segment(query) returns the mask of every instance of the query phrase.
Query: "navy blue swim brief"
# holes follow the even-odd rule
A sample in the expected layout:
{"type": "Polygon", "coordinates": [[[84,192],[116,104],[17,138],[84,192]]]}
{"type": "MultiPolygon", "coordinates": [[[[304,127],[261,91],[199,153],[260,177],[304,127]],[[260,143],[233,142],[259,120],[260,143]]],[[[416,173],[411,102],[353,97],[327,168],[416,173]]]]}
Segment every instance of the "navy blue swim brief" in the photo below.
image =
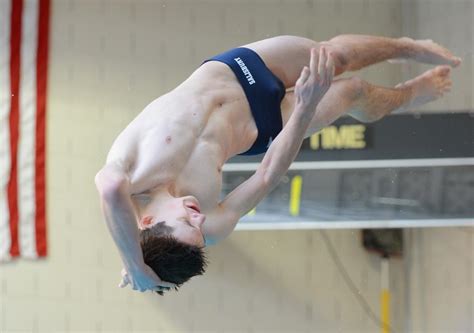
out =
{"type": "Polygon", "coordinates": [[[239,155],[254,155],[266,152],[271,142],[278,134],[282,128],[282,121],[280,104],[285,95],[285,88],[281,80],[270,71],[258,54],[247,48],[235,48],[206,60],[206,61],[218,61],[227,64],[234,73],[243,89],[247,98],[254,119],[258,130],[258,135],[256,140],[250,149],[239,155]]]}

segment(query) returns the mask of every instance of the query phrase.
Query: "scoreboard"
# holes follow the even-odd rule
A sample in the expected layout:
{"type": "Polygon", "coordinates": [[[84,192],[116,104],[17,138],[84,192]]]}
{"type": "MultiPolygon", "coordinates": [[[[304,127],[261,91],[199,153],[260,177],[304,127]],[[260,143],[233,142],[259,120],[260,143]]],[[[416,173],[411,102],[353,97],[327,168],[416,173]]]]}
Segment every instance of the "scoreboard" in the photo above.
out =
{"type": "MultiPolygon", "coordinates": [[[[343,118],[307,139],[292,166],[277,188],[239,222],[237,229],[293,229],[316,228],[384,228],[417,226],[474,225],[474,114],[466,113],[449,114],[409,115],[393,115],[373,124],[361,124],[351,118],[343,118]]],[[[249,157],[237,156],[224,166],[223,197],[250,176],[258,166],[263,156],[249,157]]]]}

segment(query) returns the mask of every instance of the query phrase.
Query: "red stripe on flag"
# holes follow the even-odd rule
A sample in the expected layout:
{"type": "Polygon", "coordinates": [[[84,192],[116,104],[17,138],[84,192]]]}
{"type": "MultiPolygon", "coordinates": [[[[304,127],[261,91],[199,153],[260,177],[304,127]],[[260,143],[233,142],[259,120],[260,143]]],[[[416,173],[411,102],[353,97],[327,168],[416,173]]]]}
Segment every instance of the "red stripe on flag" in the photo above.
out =
{"type": "Polygon", "coordinates": [[[11,98],[9,123],[10,129],[10,141],[11,167],[10,176],[7,189],[9,209],[10,213],[10,221],[11,243],[10,254],[13,258],[19,255],[18,229],[18,211],[17,164],[17,157],[19,134],[19,118],[20,68],[20,44],[22,29],[22,22],[23,0],[12,0],[11,21],[10,57],[10,68],[11,98]]]}
{"type": "Polygon", "coordinates": [[[36,214],[35,218],[36,228],[36,243],[38,256],[42,257],[46,256],[47,252],[46,219],[46,204],[45,181],[45,127],[46,109],[47,87],[48,62],[49,29],[50,7],[50,0],[40,0],[38,27],[38,42],[36,70],[37,92],[36,132],[35,181],[36,203],[36,214]]]}

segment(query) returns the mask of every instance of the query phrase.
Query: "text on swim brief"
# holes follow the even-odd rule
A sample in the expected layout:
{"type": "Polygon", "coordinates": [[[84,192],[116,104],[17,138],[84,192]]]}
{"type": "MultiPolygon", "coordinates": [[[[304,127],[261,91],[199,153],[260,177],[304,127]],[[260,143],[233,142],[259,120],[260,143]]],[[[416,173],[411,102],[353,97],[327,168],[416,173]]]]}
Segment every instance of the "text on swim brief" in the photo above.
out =
{"type": "Polygon", "coordinates": [[[236,57],[238,58],[234,58],[234,59],[240,67],[247,80],[249,84],[249,85],[253,85],[255,82],[254,78],[245,64],[244,61],[242,61],[240,57],[236,57]]]}

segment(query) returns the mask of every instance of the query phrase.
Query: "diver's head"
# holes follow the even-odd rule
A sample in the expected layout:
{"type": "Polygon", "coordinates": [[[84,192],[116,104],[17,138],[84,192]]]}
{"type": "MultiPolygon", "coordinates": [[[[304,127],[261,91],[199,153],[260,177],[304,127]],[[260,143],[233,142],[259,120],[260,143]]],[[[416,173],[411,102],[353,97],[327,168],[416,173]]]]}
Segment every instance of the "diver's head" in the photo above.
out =
{"type": "Polygon", "coordinates": [[[147,214],[139,220],[140,234],[140,241],[145,263],[152,268],[159,277],[164,281],[175,283],[178,287],[193,276],[203,274],[207,263],[203,249],[205,245],[204,237],[201,228],[205,220],[205,215],[201,214],[199,204],[196,198],[190,196],[177,198],[172,197],[160,198],[159,202],[153,205],[152,209],[147,212],[152,214],[147,214]]]}
{"type": "Polygon", "coordinates": [[[180,197],[176,198],[171,196],[159,198],[148,211],[139,221],[139,226],[141,230],[150,229],[160,222],[164,222],[171,234],[178,240],[184,243],[200,247],[205,247],[205,242],[202,230],[202,226],[205,221],[206,216],[200,212],[200,206],[198,200],[192,196],[180,197]]]}

